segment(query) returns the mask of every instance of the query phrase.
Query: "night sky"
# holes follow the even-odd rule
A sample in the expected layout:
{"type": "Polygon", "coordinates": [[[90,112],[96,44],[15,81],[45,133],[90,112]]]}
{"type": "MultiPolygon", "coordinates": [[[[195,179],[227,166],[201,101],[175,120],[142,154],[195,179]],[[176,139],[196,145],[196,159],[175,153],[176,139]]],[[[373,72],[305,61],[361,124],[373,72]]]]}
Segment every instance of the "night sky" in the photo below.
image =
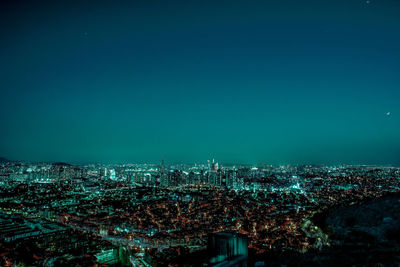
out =
{"type": "Polygon", "coordinates": [[[126,1],[72,3],[29,1],[0,1],[0,156],[15,160],[85,162],[159,162],[163,158],[168,162],[203,162],[213,157],[221,163],[328,163],[400,164],[400,0],[372,0],[290,1],[281,0],[260,2],[244,1],[126,1]]]}

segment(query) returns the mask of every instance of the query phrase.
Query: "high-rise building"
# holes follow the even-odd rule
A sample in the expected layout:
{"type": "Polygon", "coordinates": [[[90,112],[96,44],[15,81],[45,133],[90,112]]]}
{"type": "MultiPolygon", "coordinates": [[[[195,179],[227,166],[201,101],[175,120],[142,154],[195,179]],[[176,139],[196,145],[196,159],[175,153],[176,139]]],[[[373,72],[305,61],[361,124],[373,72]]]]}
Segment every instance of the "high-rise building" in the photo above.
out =
{"type": "Polygon", "coordinates": [[[161,186],[168,186],[168,178],[165,170],[165,166],[164,159],[161,160],[160,173],[160,182],[161,186]]]}
{"type": "Polygon", "coordinates": [[[186,183],[187,185],[191,185],[195,184],[195,175],[193,171],[191,171],[187,176],[186,183]]]}
{"type": "Polygon", "coordinates": [[[232,189],[234,189],[236,186],[237,185],[236,172],[235,170],[230,170],[226,172],[226,184],[227,188],[232,189]]]}
{"type": "Polygon", "coordinates": [[[173,170],[171,170],[168,175],[168,186],[178,186],[182,184],[182,175],[181,171],[177,170],[171,171],[173,170]]]}
{"type": "Polygon", "coordinates": [[[209,235],[208,240],[208,253],[210,257],[210,264],[218,266],[240,266],[245,267],[247,266],[248,248],[248,241],[246,236],[233,231],[223,231],[225,232],[215,233],[209,235]]]}
{"type": "Polygon", "coordinates": [[[165,165],[164,160],[163,158],[161,162],[161,166],[160,170],[161,174],[165,174],[165,165]]]}
{"type": "Polygon", "coordinates": [[[214,172],[216,168],[217,166],[218,168],[218,164],[216,167],[216,164],[214,160],[215,159],[212,159],[211,168],[211,170],[209,171],[214,172]]]}
{"type": "Polygon", "coordinates": [[[116,173],[115,169],[110,169],[109,172],[109,177],[111,180],[115,180],[116,178],[116,173]]]}

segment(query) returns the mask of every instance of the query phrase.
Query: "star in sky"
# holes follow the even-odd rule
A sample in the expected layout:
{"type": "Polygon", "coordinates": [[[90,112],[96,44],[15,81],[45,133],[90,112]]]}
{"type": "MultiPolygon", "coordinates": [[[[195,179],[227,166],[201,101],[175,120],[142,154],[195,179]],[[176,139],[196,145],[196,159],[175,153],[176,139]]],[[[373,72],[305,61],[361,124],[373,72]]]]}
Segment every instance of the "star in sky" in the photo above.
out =
{"type": "Polygon", "coordinates": [[[386,116],[390,116],[391,114],[391,112],[387,112],[386,115],[386,116]]]}

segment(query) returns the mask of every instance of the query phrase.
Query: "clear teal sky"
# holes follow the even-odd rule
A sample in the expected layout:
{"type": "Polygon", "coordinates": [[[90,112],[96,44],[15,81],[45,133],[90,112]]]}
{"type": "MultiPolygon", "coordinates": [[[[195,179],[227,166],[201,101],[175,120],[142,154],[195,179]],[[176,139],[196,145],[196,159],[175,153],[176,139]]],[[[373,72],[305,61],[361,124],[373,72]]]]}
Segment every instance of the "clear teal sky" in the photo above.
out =
{"type": "Polygon", "coordinates": [[[221,162],[268,163],[371,163],[400,164],[400,1],[381,0],[281,1],[115,1],[80,4],[63,4],[59,1],[44,2],[0,1],[0,155],[12,159],[81,162],[159,162],[162,157],[168,162],[199,162],[214,157],[221,162]]]}

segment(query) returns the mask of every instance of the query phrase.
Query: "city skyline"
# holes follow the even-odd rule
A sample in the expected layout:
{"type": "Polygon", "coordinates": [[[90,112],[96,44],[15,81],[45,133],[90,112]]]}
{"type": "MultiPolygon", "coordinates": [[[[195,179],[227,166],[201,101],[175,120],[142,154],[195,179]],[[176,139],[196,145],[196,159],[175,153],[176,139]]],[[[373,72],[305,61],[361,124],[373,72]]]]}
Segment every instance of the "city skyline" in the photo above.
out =
{"type": "Polygon", "coordinates": [[[227,266],[246,267],[279,266],[400,266],[400,0],[256,0],[186,1],[100,0],[94,1],[2,0],[0,7],[0,266],[108,266],[112,267],[227,266]]]}
{"type": "MultiPolygon", "coordinates": [[[[215,158],[206,159],[197,161],[171,161],[163,158],[158,161],[128,161],[130,160],[122,161],[77,161],[43,160],[27,160],[9,159],[5,157],[0,157],[0,163],[18,163],[18,162],[26,164],[64,164],[74,166],[85,166],[94,165],[115,166],[128,165],[137,166],[160,166],[164,163],[166,167],[176,168],[178,168],[183,165],[186,166],[205,166],[215,158]]],[[[336,162],[327,164],[323,163],[315,163],[311,162],[305,163],[291,163],[285,162],[279,163],[261,162],[263,161],[251,162],[240,162],[216,161],[220,167],[244,167],[261,168],[269,166],[271,167],[286,166],[331,166],[329,167],[342,166],[367,167],[398,168],[399,165],[387,163],[377,164],[369,163],[371,164],[361,163],[352,163],[336,162]]]]}
{"type": "Polygon", "coordinates": [[[372,263],[389,265],[398,263],[400,202],[400,168],[376,166],[263,166],[256,168],[245,166],[224,166],[212,159],[201,165],[182,165],[169,166],[162,160],[157,166],[150,164],[123,165],[93,164],[81,166],[62,163],[3,162],[0,158],[0,263],[5,266],[92,266],[100,264],[107,266],[233,266],[226,263],[242,262],[241,266],[273,266],[290,261],[302,266],[346,266],[352,263],[367,265],[372,263]]]}
{"type": "Polygon", "coordinates": [[[163,158],[170,162],[200,162],[213,157],[220,162],[255,164],[262,162],[268,164],[385,164],[398,166],[400,162],[400,90],[399,86],[400,48],[400,3],[394,0],[376,1],[333,1],[205,2],[201,3],[155,2],[88,3],[15,2],[2,1],[0,11],[1,31],[0,54],[0,114],[0,156],[14,160],[117,163],[130,162],[158,162],[163,158]]]}

